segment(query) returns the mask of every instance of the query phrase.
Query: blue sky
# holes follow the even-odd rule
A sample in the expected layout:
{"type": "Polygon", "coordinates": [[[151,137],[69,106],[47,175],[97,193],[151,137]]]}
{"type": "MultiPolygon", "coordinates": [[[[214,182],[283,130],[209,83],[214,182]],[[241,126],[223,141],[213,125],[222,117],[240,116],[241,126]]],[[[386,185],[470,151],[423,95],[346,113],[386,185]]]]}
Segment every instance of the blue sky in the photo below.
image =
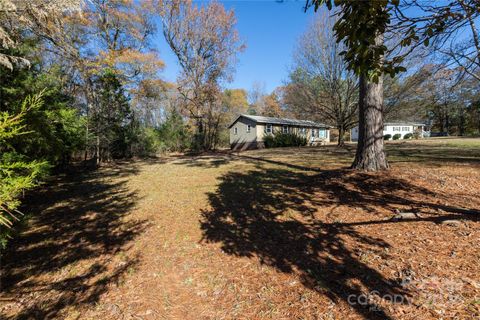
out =
{"type": "MultiPolygon", "coordinates": [[[[268,93],[284,82],[288,74],[288,69],[291,64],[292,54],[297,38],[303,33],[314,14],[312,9],[308,13],[303,12],[304,0],[292,0],[281,3],[271,0],[227,0],[221,1],[227,9],[234,9],[237,19],[237,29],[241,38],[245,42],[247,47],[245,51],[239,55],[239,60],[233,82],[226,86],[230,88],[239,88],[250,89],[254,82],[263,83],[268,93]]],[[[179,68],[176,59],[164,39],[160,31],[156,36],[155,42],[162,58],[166,62],[166,67],[162,75],[166,81],[175,81],[179,68]]]]}

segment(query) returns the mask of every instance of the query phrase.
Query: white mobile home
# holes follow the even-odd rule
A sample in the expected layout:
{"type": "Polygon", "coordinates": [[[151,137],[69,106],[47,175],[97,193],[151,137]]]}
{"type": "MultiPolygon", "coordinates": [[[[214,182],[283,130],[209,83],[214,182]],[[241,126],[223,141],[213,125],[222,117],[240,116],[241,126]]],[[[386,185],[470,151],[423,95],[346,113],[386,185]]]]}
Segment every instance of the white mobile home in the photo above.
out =
{"type": "Polygon", "coordinates": [[[264,138],[266,135],[273,134],[277,132],[290,133],[294,133],[306,137],[309,145],[316,145],[323,144],[329,141],[330,137],[330,126],[312,121],[258,116],[248,115],[240,115],[229,125],[230,137],[230,145],[233,150],[242,150],[260,148],[264,148],[264,138]]]}
{"type": "MultiPolygon", "coordinates": [[[[418,134],[418,137],[422,138],[430,136],[430,132],[428,129],[428,125],[420,123],[400,122],[393,122],[391,123],[385,123],[383,130],[383,136],[390,135],[391,140],[395,134],[400,134],[400,139],[404,139],[405,135],[410,134],[418,134]]],[[[358,141],[359,130],[358,126],[351,129],[351,141],[358,141]]]]}

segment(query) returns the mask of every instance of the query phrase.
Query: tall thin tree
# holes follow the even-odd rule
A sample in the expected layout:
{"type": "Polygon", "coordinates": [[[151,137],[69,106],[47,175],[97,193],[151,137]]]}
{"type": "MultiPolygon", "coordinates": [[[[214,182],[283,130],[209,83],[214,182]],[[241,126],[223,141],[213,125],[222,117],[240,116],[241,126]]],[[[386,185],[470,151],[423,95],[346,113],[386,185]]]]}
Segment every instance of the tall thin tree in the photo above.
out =
{"type": "Polygon", "coordinates": [[[159,12],[162,19],[164,37],[176,56],[182,71],[178,79],[178,89],[184,100],[184,104],[189,116],[195,121],[197,129],[195,145],[200,149],[212,149],[216,140],[219,123],[218,113],[221,108],[221,83],[231,81],[237,55],[244,47],[235,28],[236,21],[234,11],[228,11],[220,4],[216,2],[195,6],[191,0],[169,0],[162,2],[159,8],[159,12]]]}

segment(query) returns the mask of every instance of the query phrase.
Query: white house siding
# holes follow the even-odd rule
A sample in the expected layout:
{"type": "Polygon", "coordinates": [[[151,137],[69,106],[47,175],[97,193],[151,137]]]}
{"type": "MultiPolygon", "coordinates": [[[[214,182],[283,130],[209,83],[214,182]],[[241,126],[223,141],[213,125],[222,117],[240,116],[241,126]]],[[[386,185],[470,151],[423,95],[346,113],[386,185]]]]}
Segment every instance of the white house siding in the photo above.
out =
{"type": "MultiPolygon", "coordinates": [[[[417,128],[420,128],[421,137],[427,136],[426,135],[427,131],[422,131],[424,130],[420,127],[424,127],[420,124],[414,124],[416,125],[399,123],[397,124],[387,124],[384,126],[383,135],[384,136],[388,134],[392,136],[392,139],[395,134],[401,134],[401,139],[403,139],[405,135],[410,133],[413,134],[417,128]]],[[[354,141],[358,141],[358,139],[359,131],[358,126],[351,129],[351,140],[354,141]]]]}
{"type": "Polygon", "coordinates": [[[384,136],[388,134],[389,134],[393,137],[396,134],[401,134],[401,138],[403,139],[403,138],[406,134],[411,133],[413,134],[414,130],[413,129],[413,125],[402,125],[398,124],[400,125],[389,125],[384,127],[383,134],[384,136]]]}

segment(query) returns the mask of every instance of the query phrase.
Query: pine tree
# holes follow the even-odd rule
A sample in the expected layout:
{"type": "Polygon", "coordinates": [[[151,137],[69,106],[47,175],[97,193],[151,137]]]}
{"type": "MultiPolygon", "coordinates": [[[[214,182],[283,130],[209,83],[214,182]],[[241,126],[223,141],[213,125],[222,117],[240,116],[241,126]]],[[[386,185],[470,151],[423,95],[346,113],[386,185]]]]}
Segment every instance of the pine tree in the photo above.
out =
{"type": "Polygon", "coordinates": [[[43,92],[39,94],[27,97],[22,103],[20,112],[16,114],[11,114],[5,111],[0,112],[0,214],[0,249],[6,245],[6,236],[14,221],[19,219],[21,213],[17,209],[20,204],[20,197],[24,191],[32,188],[38,185],[40,178],[45,175],[49,167],[48,162],[36,160],[30,161],[27,157],[16,152],[8,142],[17,137],[27,135],[31,132],[25,130],[24,118],[28,112],[40,108],[43,103],[42,96],[43,92]]]}

